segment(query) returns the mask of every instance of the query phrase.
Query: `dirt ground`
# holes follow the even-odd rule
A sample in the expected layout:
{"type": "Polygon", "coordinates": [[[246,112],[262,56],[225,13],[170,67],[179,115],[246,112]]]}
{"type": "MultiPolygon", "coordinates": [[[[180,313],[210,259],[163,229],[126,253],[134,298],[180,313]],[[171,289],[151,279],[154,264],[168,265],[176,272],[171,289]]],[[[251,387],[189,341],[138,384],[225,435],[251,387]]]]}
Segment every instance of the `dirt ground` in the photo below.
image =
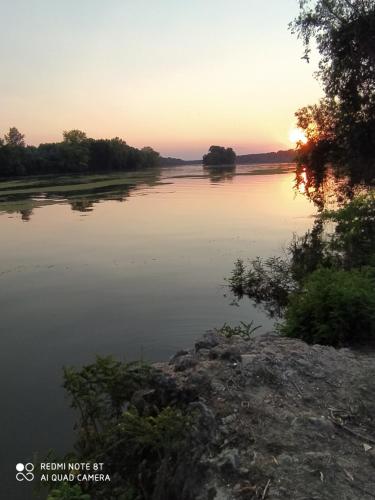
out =
{"type": "Polygon", "coordinates": [[[375,353],[308,345],[301,341],[269,334],[246,341],[237,336],[229,339],[209,332],[192,350],[180,351],[166,364],[158,366],[182,387],[199,391],[199,400],[194,403],[206,417],[205,421],[210,433],[210,444],[200,458],[206,474],[196,500],[264,499],[307,500],[375,500],[375,353]]]}

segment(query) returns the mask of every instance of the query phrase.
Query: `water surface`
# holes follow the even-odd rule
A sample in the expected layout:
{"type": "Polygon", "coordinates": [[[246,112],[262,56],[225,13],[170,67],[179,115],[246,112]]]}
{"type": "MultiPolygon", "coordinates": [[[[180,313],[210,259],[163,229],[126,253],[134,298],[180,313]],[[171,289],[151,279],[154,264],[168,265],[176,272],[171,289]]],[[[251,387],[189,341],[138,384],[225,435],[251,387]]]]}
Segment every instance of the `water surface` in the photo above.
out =
{"type": "Polygon", "coordinates": [[[246,299],[235,307],[224,285],[236,259],[280,254],[294,233],[302,234],[312,225],[313,207],[305,197],[294,192],[293,166],[238,166],[234,169],[205,169],[195,165],[123,174],[19,180],[0,183],[0,213],[1,259],[0,263],[1,367],[0,385],[5,405],[2,410],[1,473],[6,479],[7,498],[28,498],[25,488],[14,481],[14,467],[17,462],[28,461],[36,450],[44,452],[51,447],[63,453],[72,443],[72,418],[61,384],[62,365],[80,365],[94,360],[95,354],[113,354],[121,359],[165,360],[179,348],[188,347],[207,329],[220,326],[225,322],[232,324],[253,321],[265,331],[272,329],[272,322],[246,299]]]}

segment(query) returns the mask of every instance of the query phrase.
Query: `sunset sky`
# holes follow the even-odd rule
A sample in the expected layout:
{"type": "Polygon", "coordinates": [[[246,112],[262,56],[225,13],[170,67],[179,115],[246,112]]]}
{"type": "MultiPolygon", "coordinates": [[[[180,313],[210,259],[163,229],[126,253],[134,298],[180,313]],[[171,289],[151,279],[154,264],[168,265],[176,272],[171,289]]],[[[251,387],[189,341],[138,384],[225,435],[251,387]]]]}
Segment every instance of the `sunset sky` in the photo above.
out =
{"type": "Polygon", "coordinates": [[[150,145],[166,156],[175,156],[189,159],[198,158],[213,144],[232,146],[238,154],[291,148],[289,136],[294,124],[294,110],[319,99],[321,90],[313,75],[317,63],[308,64],[301,60],[303,50],[301,42],[287,30],[287,26],[298,11],[298,0],[188,0],[65,0],[60,2],[48,0],[0,0],[0,52],[1,62],[0,97],[0,135],[4,134],[10,126],[16,126],[24,133],[28,144],[61,140],[63,130],[77,128],[84,130],[91,138],[120,136],[131,145],[139,147],[150,145]]]}

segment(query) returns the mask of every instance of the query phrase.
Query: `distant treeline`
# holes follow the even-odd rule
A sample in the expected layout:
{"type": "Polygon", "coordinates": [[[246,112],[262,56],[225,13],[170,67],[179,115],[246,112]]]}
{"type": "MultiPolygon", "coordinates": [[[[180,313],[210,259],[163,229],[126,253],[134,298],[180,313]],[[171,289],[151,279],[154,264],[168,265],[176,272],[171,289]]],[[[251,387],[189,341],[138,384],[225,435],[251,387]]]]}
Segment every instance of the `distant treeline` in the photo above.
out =
{"type": "MultiPolygon", "coordinates": [[[[294,163],[296,155],[296,151],[292,149],[289,150],[256,154],[237,155],[236,160],[236,164],[252,164],[275,163],[294,163]]],[[[184,160],[170,157],[166,158],[160,157],[160,164],[163,166],[173,166],[193,164],[201,164],[203,160],[184,160]]]]}
{"type": "MultiPolygon", "coordinates": [[[[19,176],[68,173],[81,173],[115,171],[128,171],[157,166],[166,166],[196,164],[201,164],[202,160],[188,161],[171,157],[163,158],[160,154],[150,147],[140,149],[130,146],[123,140],[117,137],[110,139],[98,139],[88,138],[85,133],[79,130],[63,131],[63,141],[54,143],[45,143],[38,146],[29,146],[25,144],[25,136],[13,126],[0,142],[0,178],[19,176]]],[[[236,163],[275,163],[292,162],[296,153],[292,150],[270,153],[241,155],[236,157],[236,163]]],[[[220,157],[220,163],[229,164],[234,163],[234,151],[230,148],[222,148],[224,152],[220,157]]],[[[214,160],[219,155],[212,151],[204,158],[214,160]]]]}
{"type": "Polygon", "coordinates": [[[78,130],[64,131],[62,142],[41,144],[37,147],[25,145],[24,136],[13,126],[0,142],[0,177],[5,177],[61,173],[80,173],[106,171],[129,171],[158,165],[160,161],[160,155],[150,147],[139,149],[130,146],[124,141],[118,137],[111,139],[96,139],[88,138],[84,132],[78,130]]]}
{"type": "Polygon", "coordinates": [[[241,155],[237,156],[237,163],[242,164],[250,164],[273,163],[294,163],[296,155],[296,151],[292,149],[283,151],[265,153],[241,155]]]}

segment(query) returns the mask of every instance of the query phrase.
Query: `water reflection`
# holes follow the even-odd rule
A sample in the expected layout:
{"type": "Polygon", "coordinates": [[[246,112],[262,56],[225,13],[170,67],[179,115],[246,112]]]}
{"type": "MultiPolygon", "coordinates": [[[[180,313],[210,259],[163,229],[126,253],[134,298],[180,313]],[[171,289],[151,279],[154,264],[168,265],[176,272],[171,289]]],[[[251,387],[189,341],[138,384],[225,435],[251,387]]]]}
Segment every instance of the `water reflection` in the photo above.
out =
{"type": "Polygon", "coordinates": [[[228,181],[232,181],[234,176],[236,172],[236,165],[229,165],[223,166],[219,165],[217,166],[204,166],[204,171],[207,172],[211,182],[216,183],[228,181]]]}
{"type": "Polygon", "coordinates": [[[93,362],[95,354],[115,356],[128,361],[143,357],[147,360],[165,360],[179,349],[193,346],[195,339],[208,329],[242,321],[262,326],[262,331],[270,331],[274,324],[264,313],[247,302],[232,308],[229,297],[224,297],[224,278],[228,277],[236,259],[281,253],[283,244],[289,241],[293,233],[303,234],[311,227],[315,210],[304,196],[294,196],[294,167],[290,165],[244,166],[238,165],[230,183],[225,175],[214,184],[209,172],[197,165],[119,175],[66,178],[17,180],[0,183],[0,230],[1,234],[0,291],[1,334],[3,347],[0,351],[0,390],[7,402],[3,409],[2,444],[0,451],[1,476],[6,483],[4,497],[14,499],[14,463],[29,460],[36,449],[42,453],[52,448],[61,453],[71,446],[72,423],[61,385],[61,366],[79,366],[93,362]]]}
{"type": "Polygon", "coordinates": [[[224,166],[208,166],[203,168],[199,165],[180,167],[146,169],[136,172],[107,174],[60,176],[28,177],[10,181],[0,182],[0,213],[15,214],[21,215],[21,219],[26,222],[31,220],[35,209],[50,205],[63,204],[69,204],[72,210],[86,214],[92,212],[101,202],[110,201],[125,202],[133,192],[144,188],[173,183],[178,179],[209,179],[211,184],[221,184],[231,182],[238,176],[252,176],[284,174],[294,172],[295,164],[270,164],[272,165],[224,166]]]}
{"type": "Polygon", "coordinates": [[[68,203],[73,211],[86,212],[91,212],[96,204],[105,201],[116,201],[123,202],[128,198],[131,192],[142,186],[152,187],[160,182],[161,169],[149,169],[141,172],[106,175],[67,176],[59,177],[34,177],[0,183],[0,212],[11,214],[20,214],[23,221],[30,221],[35,208],[53,204],[68,203]]]}
{"type": "Polygon", "coordinates": [[[298,192],[304,195],[317,206],[320,211],[324,209],[333,209],[340,206],[349,201],[355,196],[365,192],[374,187],[375,183],[375,173],[365,165],[362,169],[358,164],[355,169],[332,164],[312,165],[301,164],[296,167],[295,188],[298,192]]]}

